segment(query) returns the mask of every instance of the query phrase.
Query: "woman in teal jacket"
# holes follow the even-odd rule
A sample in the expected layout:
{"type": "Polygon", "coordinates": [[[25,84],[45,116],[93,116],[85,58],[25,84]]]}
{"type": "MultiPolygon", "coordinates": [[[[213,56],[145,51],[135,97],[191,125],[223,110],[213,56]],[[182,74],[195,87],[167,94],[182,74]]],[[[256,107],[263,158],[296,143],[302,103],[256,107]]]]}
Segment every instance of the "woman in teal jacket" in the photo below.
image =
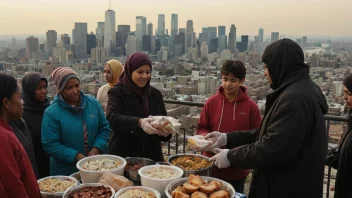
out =
{"type": "Polygon", "coordinates": [[[65,67],[60,67],[55,70],[51,76],[55,84],[58,89],[58,93],[55,98],[53,103],[47,108],[44,114],[42,126],[42,141],[44,149],[50,156],[50,175],[69,175],[77,171],[76,162],[85,157],[105,153],[107,148],[110,130],[109,125],[105,117],[103,109],[97,100],[90,96],[85,95],[81,92],[79,79],[76,74],[71,68],[65,67]]]}

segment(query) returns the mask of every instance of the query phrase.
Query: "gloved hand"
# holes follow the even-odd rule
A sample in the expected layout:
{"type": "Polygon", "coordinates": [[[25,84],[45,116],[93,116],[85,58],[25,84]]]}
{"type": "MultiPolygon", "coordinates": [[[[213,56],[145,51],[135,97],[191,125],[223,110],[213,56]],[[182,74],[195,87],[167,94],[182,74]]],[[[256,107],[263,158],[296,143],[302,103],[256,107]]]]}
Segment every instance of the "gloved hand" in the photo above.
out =
{"type": "Polygon", "coordinates": [[[226,145],[227,143],[227,137],[226,133],[223,133],[215,131],[215,132],[210,133],[205,136],[204,139],[209,139],[214,142],[213,143],[209,145],[206,149],[207,150],[211,150],[215,148],[221,148],[221,147],[226,145]]]}
{"type": "Polygon", "coordinates": [[[152,118],[145,118],[141,119],[141,127],[143,130],[144,131],[148,134],[157,134],[159,133],[157,129],[156,129],[152,126],[151,126],[150,122],[154,121],[154,119],[152,118]]]}
{"type": "Polygon", "coordinates": [[[219,168],[226,168],[230,166],[231,164],[228,159],[227,156],[227,155],[229,151],[229,149],[213,149],[219,152],[219,153],[210,158],[211,161],[215,161],[214,164],[219,168]]]}

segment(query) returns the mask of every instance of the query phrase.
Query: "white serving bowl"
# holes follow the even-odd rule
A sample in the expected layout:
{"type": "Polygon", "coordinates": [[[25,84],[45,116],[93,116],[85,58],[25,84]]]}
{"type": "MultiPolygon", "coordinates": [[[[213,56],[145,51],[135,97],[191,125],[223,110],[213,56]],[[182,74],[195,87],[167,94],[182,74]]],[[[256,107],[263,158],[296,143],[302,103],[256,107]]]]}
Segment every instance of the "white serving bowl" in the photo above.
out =
{"type": "Polygon", "coordinates": [[[109,198],[113,198],[115,193],[115,191],[111,186],[103,184],[97,183],[85,183],[87,184],[83,184],[69,189],[65,191],[62,197],[63,198],[67,198],[73,193],[75,193],[86,187],[97,187],[102,186],[110,188],[111,192],[112,192],[112,196],[109,198]]]}
{"type": "Polygon", "coordinates": [[[105,172],[109,172],[116,175],[120,175],[123,176],[124,174],[124,169],[126,165],[127,164],[125,159],[121,157],[113,155],[94,155],[96,156],[87,157],[77,162],[76,166],[79,170],[81,178],[82,183],[97,183],[103,174],[105,172]],[[82,168],[82,166],[85,162],[90,161],[101,160],[103,159],[109,159],[116,160],[120,162],[120,166],[114,169],[106,171],[96,171],[86,170],[82,168]]]}
{"type": "Polygon", "coordinates": [[[163,194],[164,196],[166,187],[173,181],[179,178],[181,178],[184,173],[185,172],[181,169],[175,166],[161,165],[149,165],[151,166],[146,166],[139,169],[138,174],[139,174],[141,178],[141,182],[142,186],[144,186],[157,190],[162,196],[163,194]],[[163,179],[151,178],[146,175],[146,171],[152,168],[156,168],[154,167],[162,167],[170,169],[177,172],[177,176],[173,178],[167,179],[163,179]]]}
{"type": "MultiPolygon", "coordinates": [[[[68,176],[50,176],[37,180],[39,186],[39,183],[47,179],[57,179],[68,180],[73,182],[76,184],[73,187],[77,186],[79,183],[75,178],[68,176]]],[[[65,190],[61,192],[57,192],[53,193],[54,192],[48,192],[40,191],[41,194],[43,198],[61,198],[66,189],[65,190]]]]}
{"type": "Polygon", "coordinates": [[[122,195],[129,190],[137,189],[145,192],[150,192],[154,194],[157,198],[161,198],[161,194],[158,191],[148,187],[140,186],[130,186],[132,187],[127,187],[119,190],[115,195],[114,198],[117,198],[122,195]]]}

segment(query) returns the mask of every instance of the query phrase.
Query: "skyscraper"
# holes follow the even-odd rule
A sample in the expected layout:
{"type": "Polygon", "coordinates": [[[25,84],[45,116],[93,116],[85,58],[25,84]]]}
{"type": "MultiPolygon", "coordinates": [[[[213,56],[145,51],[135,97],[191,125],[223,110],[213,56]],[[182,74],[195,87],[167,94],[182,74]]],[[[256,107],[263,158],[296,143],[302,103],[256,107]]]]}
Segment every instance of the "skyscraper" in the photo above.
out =
{"type": "Polygon", "coordinates": [[[154,24],[150,23],[148,25],[148,34],[146,35],[153,36],[153,25],[154,24]]]}
{"type": "Polygon", "coordinates": [[[96,35],[92,32],[88,35],[87,36],[87,54],[91,55],[89,54],[91,54],[91,49],[96,48],[96,42],[97,44],[96,40],[97,42],[96,35]]]}
{"type": "Polygon", "coordinates": [[[139,40],[139,42],[142,42],[142,37],[144,34],[145,36],[147,32],[146,31],[147,27],[146,22],[146,17],[142,16],[136,16],[136,30],[135,34],[136,36],[139,40]]]}
{"type": "Polygon", "coordinates": [[[149,35],[143,35],[142,38],[142,49],[143,51],[147,51],[147,52],[151,53],[152,48],[151,45],[152,41],[152,37],[149,35]]]}
{"type": "Polygon", "coordinates": [[[129,56],[136,52],[137,52],[138,42],[137,42],[138,40],[136,36],[134,35],[129,35],[127,39],[126,50],[127,54],[125,55],[129,56]]]}
{"type": "Polygon", "coordinates": [[[234,53],[236,49],[236,30],[237,32],[235,24],[232,24],[230,28],[230,31],[228,41],[228,49],[232,52],[230,53],[234,53]]]}
{"type": "Polygon", "coordinates": [[[179,34],[175,35],[174,48],[174,55],[177,56],[181,56],[185,53],[184,49],[185,51],[185,33],[183,32],[179,32],[179,34]]]}
{"type": "Polygon", "coordinates": [[[174,37],[178,32],[178,14],[172,14],[171,17],[171,36],[173,40],[174,38],[174,37]]]}
{"type": "Polygon", "coordinates": [[[275,42],[275,41],[279,40],[279,32],[271,32],[271,42],[275,42]]]}
{"type": "Polygon", "coordinates": [[[193,47],[195,43],[194,40],[194,33],[193,22],[192,20],[188,20],[187,22],[186,29],[186,36],[185,43],[186,41],[185,48],[185,53],[189,52],[188,51],[188,48],[193,47]]]}
{"type": "Polygon", "coordinates": [[[222,35],[226,35],[226,26],[218,26],[218,36],[220,37],[222,35]]]}
{"type": "Polygon", "coordinates": [[[97,46],[100,47],[104,47],[104,30],[105,22],[98,22],[97,25],[96,32],[97,46]]]}
{"type": "Polygon", "coordinates": [[[301,44],[302,42],[301,47],[303,48],[307,47],[307,36],[303,36],[302,39],[301,44]]]}
{"type": "Polygon", "coordinates": [[[38,38],[31,36],[26,39],[26,55],[28,59],[29,57],[29,59],[33,58],[33,53],[35,52],[39,52],[39,42],[38,38]]]}
{"type": "Polygon", "coordinates": [[[262,28],[259,29],[258,39],[259,43],[263,43],[264,39],[264,29],[262,28]]]}
{"type": "Polygon", "coordinates": [[[158,17],[158,35],[156,36],[164,36],[165,34],[165,15],[163,14],[159,14],[158,17]]]}
{"type": "Polygon", "coordinates": [[[70,49],[70,38],[68,34],[61,34],[61,45],[62,45],[61,47],[65,48],[68,52],[70,49]]]}
{"type": "Polygon", "coordinates": [[[126,55],[126,47],[127,39],[129,35],[130,31],[130,25],[118,25],[118,31],[116,33],[116,46],[119,52],[119,48],[121,53],[117,55],[126,55]]]}
{"type": "Polygon", "coordinates": [[[77,59],[83,59],[87,58],[87,23],[75,23],[74,38],[75,44],[75,48],[76,52],[75,54],[77,59]]]}
{"type": "Polygon", "coordinates": [[[104,35],[104,48],[108,49],[107,50],[107,56],[110,56],[112,51],[115,49],[116,45],[116,35],[115,16],[115,11],[109,9],[105,12],[105,16],[104,35]]]}
{"type": "Polygon", "coordinates": [[[12,38],[12,44],[11,49],[14,50],[16,49],[16,39],[14,38],[12,38]]]}
{"type": "Polygon", "coordinates": [[[57,32],[54,30],[48,30],[46,33],[47,44],[48,46],[48,52],[50,56],[52,53],[53,48],[56,47],[57,37],[57,32]]]}

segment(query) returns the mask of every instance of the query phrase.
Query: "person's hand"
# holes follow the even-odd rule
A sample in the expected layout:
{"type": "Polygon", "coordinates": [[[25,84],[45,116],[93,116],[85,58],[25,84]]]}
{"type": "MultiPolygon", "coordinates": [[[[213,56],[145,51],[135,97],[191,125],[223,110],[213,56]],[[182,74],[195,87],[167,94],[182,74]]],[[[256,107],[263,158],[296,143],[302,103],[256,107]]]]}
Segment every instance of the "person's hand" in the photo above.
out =
{"type": "Polygon", "coordinates": [[[229,149],[213,149],[219,152],[219,153],[210,158],[211,161],[215,161],[214,164],[219,168],[226,168],[230,166],[231,164],[228,159],[227,156],[227,155],[229,151],[229,149]]]}
{"type": "Polygon", "coordinates": [[[161,136],[166,137],[170,135],[171,133],[171,132],[165,129],[159,129],[158,132],[160,133],[157,133],[161,136]]]}
{"type": "Polygon", "coordinates": [[[76,162],[80,161],[82,159],[86,157],[82,154],[80,153],[79,153],[78,153],[75,158],[76,162]]]}
{"type": "Polygon", "coordinates": [[[152,126],[151,126],[150,122],[151,122],[155,119],[151,118],[143,118],[142,120],[141,118],[141,123],[140,125],[143,130],[144,131],[148,134],[159,134],[158,130],[156,129],[152,126]]]}
{"type": "Polygon", "coordinates": [[[223,133],[215,131],[215,132],[210,133],[205,136],[204,139],[210,139],[213,143],[207,146],[206,150],[211,150],[215,148],[221,148],[221,147],[226,145],[227,143],[227,137],[226,133],[223,133]]]}
{"type": "Polygon", "coordinates": [[[98,149],[95,147],[91,149],[88,155],[88,156],[99,155],[100,153],[99,149],[98,149]]]}

